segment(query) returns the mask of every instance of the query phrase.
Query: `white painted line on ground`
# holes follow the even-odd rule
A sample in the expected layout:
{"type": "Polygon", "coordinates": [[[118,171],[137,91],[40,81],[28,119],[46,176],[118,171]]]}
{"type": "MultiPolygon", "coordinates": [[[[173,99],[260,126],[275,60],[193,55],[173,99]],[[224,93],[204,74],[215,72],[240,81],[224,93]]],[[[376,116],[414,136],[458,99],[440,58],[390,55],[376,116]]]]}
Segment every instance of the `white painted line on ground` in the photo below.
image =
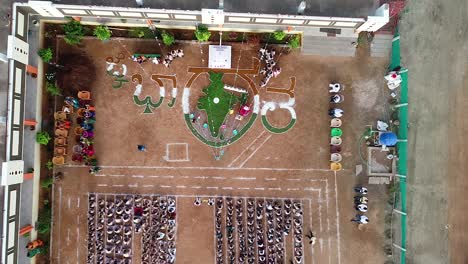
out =
{"type": "Polygon", "coordinates": [[[101,174],[95,174],[96,177],[104,177],[107,175],[101,174]]]}
{"type": "Polygon", "coordinates": [[[186,188],[186,186],[181,185],[183,186],[180,185],[175,187],[178,188],[186,188]]]}
{"type": "Polygon", "coordinates": [[[61,249],[60,245],[61,239],[61,221],[62,223],[61,217],[62,199],[62,192],[61,185],[58,190],[59,194],[59,206],[58,223],[58,232],[59,230],[58,245],[58,263],[60,263],[60,257],[61,249]]]}
{"type": "Polygon", "coordinates": [[[78,197],[77,202],[77,208],[81,207],[80,206],[80,197],[78,197]]]}
{"type": "Polygon", "coordinates": [[[323,238],[320,238],[319,240],[320,250],[322,254],[323,252],[323,238]]]}
{"type": "Polygon", "coordinates": [[[222,187],[223,190],[233,190],[233,187],[222,187]]]}
{"type": "MultiPolygon", "coordinates": [[[[328,251],[331,252],[331,239],[328,239],[328,251]]],[[[330,253],[328,254],[329,258],[329,264],[331,264],[331,258],[332,254],[330,253]]]]}
{"type": "Polygon", "coordinates": [[[195,189],[200,189],[202,187],[200,186],[193,186],[190,188],[195,189]]]}
{"type": "Polygon", "coordinates": [[[146,176],[140,175],[132,175],[133,178],[143,178],[146,176]]]}
{"type": "Polygon", "coordinates": [[[280,188],[268,188],[268,190],[273,191],[274,190],[278,190],[279,191],[282,189],[280,188]]]}
{"type": "Polygon", "coordinates": [[[171,188],[171,186],[165,185],[160,185],[161,188],[171,188]]]}
{"type": "Polygon", "coordinates": [[[257,190],[264,190],[266,188],[260,187],[257,187],[253,189],[257,190]]]}
{"type": "Polygon", "coordinates": [[[72,207],[71,206],[71,199],[69,196],[68,201],[68,208],[72,207]]]}
{"type": "Polygon", "coordinates": [[[236,189],[243,190],[250,190],[250,188],[248,187],[239,187],[236,189]]]}
{"type": "Polygon", "coordinates": [[[211,178],[216,179],[226,179],[226,177],[218,176],[214,176],[211,178]]]}
{"type": "Polygon", "coordinates": [[[270,181],[274,181],[278,179],[274,178],[265,178],[265,180],[270,181]]]}
{"type": "Polygon", "coordinates": [[[125,185],[119,185],[121,184],[117,185],[111,185],[114,187],[123,187],[125,185]]]}
{"type": "Polygon", "coordinates": [[[129,183],[128,187],[135,188],[139,187],[138,186],[138,184],[134,184],[130,185],[129,183]]]}
{"type": "Polygon", "coordinates": [[[300,189],[298,188],[287,188],[287,191],[297,191],[300,189]]]}
{"type": "Polygon", "coordinates": [[[110,174],[107,176],[114,177],[122,177],[126,175],[118,174],[110,174]]]}
{"type": "Polygon", "coordinates": [[[79,227],[77,227],[77,241],[76,245],[77,245],[76,249],[77,257],[77,263],[79,263],[79,248],[78,244],[79,246],[81,242],[80,240],[80,236],[79,227]]]}
{"type": "Polygon", "coordinates": [[[202,176],[196,176],[193,178],[198,179],[205,179],[208,177],[202,176]]]}
{"type": "Polygon", "coordinates": [[[143,185],[143,187],[150,187],[150,188],[155,186],[153,185],[143,185]]]}
{"type": "Polygon", "coordinates": [[[108,186],[106,185],[108,184],[97,184],[97,186],[104,187],[108,186]]]}
{"type": "Polygon", "coordinates": [[[182,176],[182,178],[186,178],[185,179],[189,178],[189,176],[182,176]]]}
{"type": "MultiPolygon", "coordinates": [[[[248,167],[244,168],[234,167],[221,167],[201,166],[197,167],[193,166],[188,166],[184,167],[182,166],[178,167],[164,166],[133,166],[127,165],[129,166],[113,165],[100,165],[101,168],[122,169],[167,169],[176,170],[191,169],[206,170],[210,169],[215,170],[247,170],[258,171],[256,170],[263,171],[303,171],[307,172],[310,171],[314,171],[331,172],[331,169],[309,168],[277,168],[255,167],[248,167]]],[[[85,165],[76,165],[66,164],[60,166],[64,167],[73,168],[78,168],[89,167],[85,165]]],[[[349,169],[344,169],[341,171],[349,171],[349,169]]]]}
{"type": "Polygon", "coordinates": [[[171,175],[168,175],[164,176],[160,176],[163,178],[173,178],[175,177],[171,175]]]}
{"type": "Polygon", "coordinates": [[[341,264],[341,255],[340,238],[339,219],[340,214],[339,213],[338,201],[337,180],[337,174],[335,170],[334,174],[335,186],[335,192],[336,210],[336,215],[337,239],[338,260],[338,264],[341,264]]]}
{"type": "Polygon", "coordinates": [[[159,178],[161,176],[151,175],[153,176],[149,176],[147,177],[154,178],[159,178]]]}
{"type": "MultiPolygon", "coordinates": [[[[305,189],[304,187],[304,191],[316,191],[321,192],[321,189],[314,188],[310,187],[306,187],[305,189]]],[[[319,198],[321,202],[321,198],[319,196],[319,198]]]]}
{"type": "Polygon", "coordinates": [[[291,181],[299,181],[302,179],[296,178],[289,178],[286,180],[291,181]]]}
{"type": "Polygon", "coordinates": [[[256,180],[256,177],[235,177],[232,179],[239,180],[256,180]]]}
{"type": "Polygon", "coordinates": [[[251,143],[252,144],[250,144],[228,165],[228,167],[231,167],[237,160],[238,159],[248,150],[249,150],[252,145],[265,133],[267,132],[265,130],[261,132],[251,143]]]}
{"type": "Polygon", "coordinates": [[[219,189],[219,187],[206,187],[206,189],[219,189]]]}
{"type": "Polygon", "coordinates": [[[257,151],[273,136],[271,135],[270,135],[253,151],[239,166],[239,168],[242,168],[245,164],[246,162],[250,160],[257,151]]]}
{"type": "Polygon", "coordinates": [[[67,246],[69,246],[70,242],[70,230],[71,229],[67,228],[67,246]]]}

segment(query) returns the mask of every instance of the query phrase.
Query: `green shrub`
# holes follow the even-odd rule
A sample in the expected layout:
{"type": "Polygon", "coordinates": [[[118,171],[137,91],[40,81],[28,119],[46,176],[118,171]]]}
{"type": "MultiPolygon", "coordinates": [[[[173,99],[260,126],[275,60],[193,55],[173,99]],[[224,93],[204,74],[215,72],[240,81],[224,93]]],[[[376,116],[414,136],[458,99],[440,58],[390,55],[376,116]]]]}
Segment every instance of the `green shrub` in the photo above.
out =
{"type": "Polygon", "coordinates": [[[61,92],[59,88],[54,84],[56,83],[50,82],[46,82],[46,89],[49,94],[53,96],[56,96],[61,94],[61,92]]]}
{"type": "Polygon", "coordinates": [[[198,25],[195,31],[195,37],[196,37],[198,41],[206,41],[210,38],[211,34],[208,29],[207,26],[201,24],[199,25],[198,25]]]}
{"type": "Polygon", "coordinates": [[[44,61],[42,62],[48,63],[52,60],[53,56],[53,53],[51,48],[45,48],[38,51],[38,53],[39,57],[44,61]]]}
{"type": "Polygon", "coordinates": [[[283,40],[286,36],[286,33],[282,31],[278,30],[279,31],[275,31],[273,34],[274,39],[278,41],[279,41],[283,40]]]}
{"type": "Polygon", "coordinates": [[[50,136],[46,131],[41,131],[36,134],[36,142],[42,145],[47,145],[52,138],[50,136]]]}
{"type": "Polygon", "coordinates": [[[46,179],[41,182],[41,187],[44,188],[50,188],[53,184],[54,181],[52,177],[50,177],[46,179]]]}
{"type": "Polygon", "coordinates": [[[300,35],[296,35],[294,36],[289,40],[288,44],[291,49],[296,49],[300,47],[300,35]]]}
{"type": "Polygon", "coordinates": [[[47,166],[45,167],[49,170],[52,170],[54,166],[53,162],[52,161],[48,161],[45,166],[47,166]]]}
{"type": "Polygon", "coordinates": [[[162,38],[162,42],[165,44],[163,45],[170,46],[175,43],[175,39],[173,35],[172,34],[165,31],[164,30],[161,34],[162,38]]]}
{"type": "Polygon", "coordinates": [[[71,45],[75,45],[80,43],[84,35],[84,29],[80,22],[77,21],[72,19],[68,23],[63,26],[64,32],[65,30],[65,35],[64,39],[66,43],[71,45]]]}
{"type": "Polygon", "coordinates": [[[132,28],[129,34],[132,37],[137,38],[154,39],[155,37],[155,36],[154,32],[150,29],[146,27],[141,27],[139,28],[132,28]]]}
{"type": "Polygon", "coordinates": [[[110,39],[110,38],[112,34],[111,30],[106,26],[104,25],[100,25],[96,26],[93,32],[94,35],[99,39],[103,41],[110,39]]]}
{"type": "Polygon", "coordinates": [[[51,209],[50,205],[46,205],[40,212],[38,216],[38,220],[36,224],[35,229],[41,234],[45,234],[49,232],[50,231],[52,218],[51,209]]]}

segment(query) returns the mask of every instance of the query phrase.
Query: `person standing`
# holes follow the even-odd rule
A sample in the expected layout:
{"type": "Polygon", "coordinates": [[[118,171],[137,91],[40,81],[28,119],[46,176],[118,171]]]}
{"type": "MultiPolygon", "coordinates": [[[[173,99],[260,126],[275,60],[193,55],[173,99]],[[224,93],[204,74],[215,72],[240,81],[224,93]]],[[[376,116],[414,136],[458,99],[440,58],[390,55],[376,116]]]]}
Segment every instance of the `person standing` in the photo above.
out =
{"type": "Polygon", "coordinates": [[[137,146],[138,151],[142,152],[146,152],[146,146],[141,144],[140,146],[140,144],[138,145],[137,146]]]}

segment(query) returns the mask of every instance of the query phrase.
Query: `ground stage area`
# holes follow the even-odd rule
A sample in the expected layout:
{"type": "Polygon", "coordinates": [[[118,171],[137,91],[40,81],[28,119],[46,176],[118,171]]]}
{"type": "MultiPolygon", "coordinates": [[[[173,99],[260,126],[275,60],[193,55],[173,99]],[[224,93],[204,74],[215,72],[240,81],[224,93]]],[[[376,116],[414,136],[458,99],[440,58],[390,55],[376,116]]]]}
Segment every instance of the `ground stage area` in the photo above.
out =
{"type": "MultiPolygon", "coordinates": [[[[197,111],[195,105],[201,89],[209,84],[208,74],[202,73],[191,85],[189,67],[207,67],[208,45],[179,45],[173,48],[183,49],[186,56],[174,60],[169,68],[159,65],[133,62],[129,57],[134,53],[160,53],[159,45],[149,41],[112,40],[104,43],[86,39],[83,46],[72,48],[59,41],[58,50],[60,56],[72,53],[87,57],[97,73],[89,89],[96,108],[95,150],[102,170],[94,175],[89,174],[87,168],[71,161],[57,169],[64,172],[64,178],[54,186],[54,218],[52,256],[52,263],[86,263],[88,227],[87,220],[89,194],[93,193],[100,197],[111,197],[140,194],[144,197],[175,197],[177,211],[176,256],[175,263],[216,263],[215,207],[204,203],[198,207],[192,205],[196,196],[204,199],[224,197],[222,224],[225,233],[227,197],[243,201],[242,210],[248,210],[248,199],[278,202],[285,211],[287,200],[300,203],[303,217],[301,225],[304,235],[311,231],[317,236],[317,243],[312,247],[304,236],[302,263],[384,263],[382,247],[383,203],[378,202],[383,189],[372,189],[369,217],[375,221],[360,232],[349,221],[355,213],[352,204],[352,188],[355,183],[354,166],[358,160],[356,142],[362,131],[362,127],[385,113],[379,105],[383,72],[386,64],[385,60],[302,57],[299,53],[281,54],[278,62],[283,71],[265,87],[259,88],[261,76],[247,71],[242,79],[238,70],[255,70],[257,46],[233,45],[232,64],[239,76],[225,72],[223,82],[249,90],[249,104],[255,105],[254,96],[258,95],[259,110],[257,118],[239,139],[223,147],[224,155],[216,160],[220,148],[213,148],[198,138],[189,128],[184,115],[188,113],[182,107],[184,88],[190,88],[190,94],[184,104],[189,105],[189,113],[197,111]],[[327,112],[329,105],[328,83],[336,79],[345,85],[344,95],[343,142],[344,170],[335,174],[329,170],[329,119],[327,112]],[[274,102],[275,110],[265,112],[272,127],[287,127],[295,113],[296,121],[290,129],[280,134],[272,133],[262,121],[262,110],[270,102],[274,102]],[[136,144],[146,144],[147,152],[137,152],[136,144]],[[150,95],[152,104],[142,103],[150,95]],[[133,97],[139,88],[137,100],[133,97]]],[[[143,240],[132,228],[132,263],[141,263],[143,240]]],[[[284,249],[284,260],[287,264],[293,255],[292,233],[279,240],[284,249]]],[[[224,234],[223,257],[227,264],[228,234],[224,234]]],[[[234,229],[235,249],[239,249],[239,233],[234,229]]],[[[199,131],[203,131],[199,123],[192,126],[199,131]]],[[[242,130],[248,122],[236,124],[242,130]]],[[[274,220],[275,227],[282,226],[274,220]]],[[[241,223],[249,222],[246,217],[241,223]]]]}

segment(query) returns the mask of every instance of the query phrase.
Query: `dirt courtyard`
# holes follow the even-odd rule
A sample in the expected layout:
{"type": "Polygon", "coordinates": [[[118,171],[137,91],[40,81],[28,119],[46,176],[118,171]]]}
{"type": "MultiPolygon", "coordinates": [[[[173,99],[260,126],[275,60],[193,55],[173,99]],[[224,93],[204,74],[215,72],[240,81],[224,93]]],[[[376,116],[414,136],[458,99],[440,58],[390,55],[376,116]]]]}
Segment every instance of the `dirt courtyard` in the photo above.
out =
{"type": "MultiPolygon", "coordinates": [[[[96,71],[92,86],[82,88],[91,92],[92,103],[96,109],[94,148],[102,170],[94,175],[88,173],[88,168],[67,159],[67,164],[55,169],[64,172],[64,179],[54,185],[53,216],[52,263],[87,263],[88,215],[91,194],[112,203],[129,196],[136,203],[140,196],[150,202],[174,199],[176,211],[176,234],[174,239],[164,238],[176,245],[175,263],[220,263],[216,258],[216,205],[194,205],[194,200],[198,197],[205,201],[211,198],[224,201],[222,223],[223,229],[228,226],[228,201],[231,197],[242,213],[249,210],[249,201],[278,204],[280,208],[273,220],[275,228],[287,222],[287,218],[280,220],[289,202],[300,204],[300,220],[304,235],[311,231],[317,236],[317,243],[312,247],[306,239],[300,247],[303,252],[303,263],[384,263],[383,236],[385,193],[383,186],[370,187],[369,217],[373,221],[360,232],[350,220],[356,213],[353,207],[353,187],[358,182],[366,182],[354,176],[354,166],[360,162],[356,143],[364,127],[385,114],[385,109],[380,106],[383,81],[387,60],[367,58],[339,58],[305,57],[298,52],[279,55],[280,75],[263,88],[259,86],[261,75],[245,73],[248,80],[224,73],[223,82],[249,90],[249,103],[254,105],[253,95],[258,95],[260,111],[257,118],[238,140],[222,148],[224,153],[218,160],[219,150],[209,146],[200,140],[189,127],[184,114],[196,112],[195,105],[201,89],[208,84],[207,74],[203,73],[187,88],[192,73],[187,72],[189,67],[208,67],[208,45],[190,44],[179,44],[172,49],[183,49],[186,56],[174,60],[169,68],[147,62],[140,64],[131,60],[130,56],[135,53],[161,53],[160,47],[152,41],[115,39],[105,42],[86,38],[79,47],[70,47],[59,40],[58,55],[75,54],[87,57],[96,71]],[[340,106],[345,112],[343,119],[343,170],[334,174],[329,168],[329,102],[328,83],[334,80],[344,84],[344,101],[340,106]],[[268,124],[277,128],[286,127],[293,119],[297,120],[290,129],[280,134],[271,133],[260,116],[267,115],[268,124]],[[137,151],[137,144],[146,144],[146,152],[137,151]],[[268,102],[276,106],[268,111],[268,102]],[[252,80],[257,93],[250,88],[252,80]],[[289,88],[293,95],[285,93],[289,88]]],[[[258,46],[232,44],[232,68],[239,70],[254,69],[258,46]]],[[[131,263],[141,263],[146,231],[138,232],[134,223],[131,230],[131,263]]],[[[297,255],[291,234],[279,239],[286,264],[297,255]]],[[[247,218],[235,222],[235,258],[240,258],[239,225],[249,224],[247,218]]],[[[223,263],[228,263],[229,233],[224,233],[222,241],[223,263]]],[[[203,131],[199,123],[192,126],[198,131],[203,131]]],[[[257,246],[254,256],[259,257],[260,252],[257,246]]],[[[171,50],[165,47],[163,55],[171,50]]],[[[268,211],[263,211],[268,221],[268,211]]],[[[243,216],[237,211],[234,216],[243,216]]]]}

